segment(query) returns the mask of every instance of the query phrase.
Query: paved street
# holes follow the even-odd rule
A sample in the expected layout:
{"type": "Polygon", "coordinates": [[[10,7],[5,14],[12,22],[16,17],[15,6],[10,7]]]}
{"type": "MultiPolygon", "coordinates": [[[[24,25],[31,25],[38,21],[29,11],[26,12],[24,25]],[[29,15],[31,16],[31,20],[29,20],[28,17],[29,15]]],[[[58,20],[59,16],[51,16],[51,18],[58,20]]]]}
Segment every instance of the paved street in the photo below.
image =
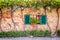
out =
{"type": "Polygon", "coordinates": [[[60,40],[60,38],[54,37],[56,38],[46,37],[32,37],[34,38],[26,37],[18,37],[12,38],[14,37],[10,38],[0,38],[0,40],[60,40]]]}

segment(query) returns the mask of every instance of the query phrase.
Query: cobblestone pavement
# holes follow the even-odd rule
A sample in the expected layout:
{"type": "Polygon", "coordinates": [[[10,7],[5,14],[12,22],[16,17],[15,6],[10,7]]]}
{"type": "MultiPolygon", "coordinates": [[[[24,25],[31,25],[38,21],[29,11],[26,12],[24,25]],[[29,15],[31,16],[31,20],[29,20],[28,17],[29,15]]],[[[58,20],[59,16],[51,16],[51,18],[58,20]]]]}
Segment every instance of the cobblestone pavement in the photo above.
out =
{"type": "Polygon", "coordinates": [[[14,37],[16,38],[12,37],[10,38],[0,38],[0,40],[60,40],[60,38],[56,37],[52,38],[53,37],[31,37],[33,38],[29,37],[14,37]]]}

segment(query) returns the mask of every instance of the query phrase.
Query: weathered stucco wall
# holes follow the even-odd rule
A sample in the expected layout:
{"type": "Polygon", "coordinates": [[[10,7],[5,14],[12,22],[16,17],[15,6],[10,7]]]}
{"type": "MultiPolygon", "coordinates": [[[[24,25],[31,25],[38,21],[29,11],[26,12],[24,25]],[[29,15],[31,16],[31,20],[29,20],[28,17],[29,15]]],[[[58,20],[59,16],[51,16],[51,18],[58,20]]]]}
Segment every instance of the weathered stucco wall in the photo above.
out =
{"type": "MultiPolygon", "coordinates": [[[[22,11],[21,12],[21,8],[17,8],[12,14],[11,11],[11,10],[4,8],[2,10],[2,17],[0,21],[1,21],[0,24],[1,25],[0,28],[1,30],[0,31],[5,31],[18,30],[23,30],[21,31],[26,30],[47,30],[56,31],[57,19],[58,19],[56,9],[57,8],[51,9],[51,12],[47,11],[46,10],[47,20],[48,24],[44,25],[34,24],[35,25],[30,24],[32,25],[25,25],[24,22],[24,15],[28,13],[32,16],[30,17],[33,17],[33,15],[37,15],[40,14],[41,16],[42,13],[45,14],[44,9],[42,7],[40,10],[36,10],[32,8],[26,8],[22,11]],[[35,10],[35,14],[33,14],[34,12],[35,10]],[[48,28],[48,26],[49,26],[49,27],[48,28]]],[[[59,25],[58,29],[60,29],[60,8],[59,11],[59,25]]]]}

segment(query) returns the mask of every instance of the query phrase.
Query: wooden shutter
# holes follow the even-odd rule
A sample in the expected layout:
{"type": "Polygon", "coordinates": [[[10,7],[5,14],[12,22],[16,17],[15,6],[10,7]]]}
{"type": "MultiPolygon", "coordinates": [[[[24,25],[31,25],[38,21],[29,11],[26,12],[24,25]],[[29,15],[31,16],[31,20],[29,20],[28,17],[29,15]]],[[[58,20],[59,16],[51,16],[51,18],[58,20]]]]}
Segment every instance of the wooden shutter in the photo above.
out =
{"type": "Polygon", "coordinates": [[[30,16],[31,15],[27,14],[25,15],[24,16],[24,24],[31,24],[29,22],[30,16]]]}
{"type": "Polygon", "coordinates": [[[40,15],[40,24],[46,24],[46,15],[40,15]]]}

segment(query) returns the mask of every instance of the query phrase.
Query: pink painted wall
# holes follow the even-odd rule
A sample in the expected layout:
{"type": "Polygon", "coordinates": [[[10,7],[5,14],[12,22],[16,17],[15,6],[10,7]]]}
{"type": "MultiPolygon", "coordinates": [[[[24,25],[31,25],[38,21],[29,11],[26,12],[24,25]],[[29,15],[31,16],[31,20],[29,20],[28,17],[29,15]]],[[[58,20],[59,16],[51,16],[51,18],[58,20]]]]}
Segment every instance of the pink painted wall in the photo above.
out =
{"type": "MultiPolygon", "coordinates": [[[[43,8],[40,8],[40,10],[38,10],[31,8],[25,8],[21,13],[21,8],[17,8],[12,14],[13,14],[13,17],[12,16],[11,18],[11,10],[4,8],[2,10],[2,17],[0,29],[2,29],[0,31],[6,31],[19,30],[23,30],[21,31],[28,30],[50,30],[50,28],[52,32],[55,31],[56,31],[57,19],[58,19],[56,9],[57,8],[51,9],[51,12],[47,11],[46,12],[47,17],[47,21],[49,25],[49,28],[47,24],[45,25],[33,24],[35,25],[29,24],[31,25],[25,25],[24,22],[24,15],[28,13],[29,13],[31,17],[35,17],[32,15],[36,15],[40,14],[41,16],[42,12],[44,14],[45,13],[43,8]],[[13,24],[12,19],[13,18],[14,23],[13,24]],[[33,14],[34,12],[35,10],[35,14],[33,14]],[[15,23],[15,27],[14,25],[15,23]],[[8,11],[8,12],[7,13],[7,11],[8,11]]],[[[58,29],[60,29],[60,17],[59,20],[59,25],[58,29]]],[[[60,16],[60,8],[59,10],[59,18],[60,16]]]]}

